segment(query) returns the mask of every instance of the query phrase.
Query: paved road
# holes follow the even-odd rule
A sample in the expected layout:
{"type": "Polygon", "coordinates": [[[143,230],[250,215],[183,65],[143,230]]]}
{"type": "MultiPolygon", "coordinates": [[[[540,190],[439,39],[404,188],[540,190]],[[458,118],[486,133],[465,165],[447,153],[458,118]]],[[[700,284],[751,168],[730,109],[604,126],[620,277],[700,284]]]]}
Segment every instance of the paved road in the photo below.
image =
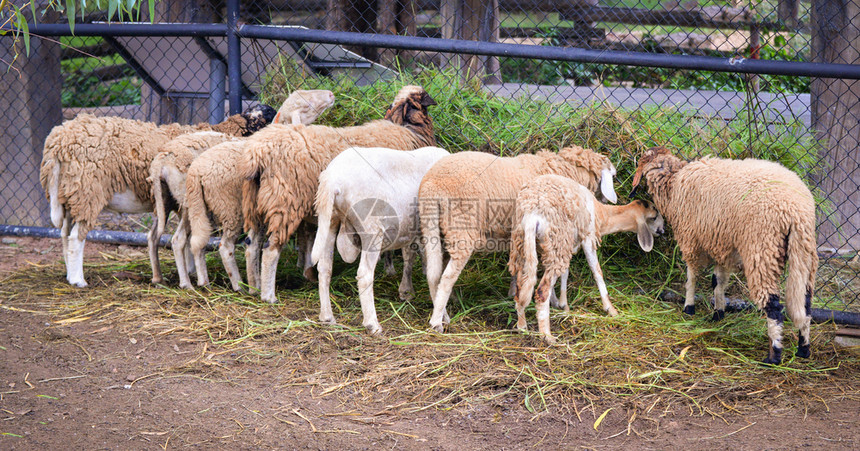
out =
{"type": "MultiPolygon", "coordinates": [[[[610,87],[583,87],[534,85],[507,83],[506,84],[487,86],[486,90],[503,97],[518,97],[525,95],[537,99],[546,99],[552,102],[568,102],[586,104],[597,102],[604,102],[630,109],[636,109],[645,105],[664,107],[675,107],[682,111],[694,110],[698,115],[715,116],[731,119],[747,105],[744,92],[736,92],[610,87]]],[[[758,98],[759,106],[769,121],[792,121],[796,118],[800,120],[808,127],[810,123],[809,94],[779,95],[768,93],[759,93],[758,98]]]]}

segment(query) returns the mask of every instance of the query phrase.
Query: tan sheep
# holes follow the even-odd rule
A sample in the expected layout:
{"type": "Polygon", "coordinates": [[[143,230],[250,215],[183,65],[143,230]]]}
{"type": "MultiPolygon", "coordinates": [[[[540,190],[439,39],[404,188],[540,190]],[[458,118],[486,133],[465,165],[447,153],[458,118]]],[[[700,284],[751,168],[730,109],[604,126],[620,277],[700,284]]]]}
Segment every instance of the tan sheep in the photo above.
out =
{"type": "Polygon", "coordinates": [[[440,159],[423,178],[419,192],[419,207],[427,270],[427,278],[434,309],[430,322],[432,329],[442,332],[448,320],[446,305],[457,278],[474,252],[502,252],[508,250],[517,193],[527,181],[544,174],[557,174],[569,177],[595,192],[599,186],[604,196],[613,201],[617,198],[611,184],[615,169],[607,157],[577,146],[562,149],[558,152],[540,151],[533,155],[527,154],[511,157],[500,157],[480,152],[462,152],[440,159]],[[450,258],[443,272],[443,244],[450,258]]]}
{"type": "MultiPolygon", "coordinates": [[[[202,152],[219,143],[239,139],[232,135],[214,132],[198,132],[177,137],[166,144],[152,161],[149,180],[152,184],[152,197],[154,201],[153,224],[149,234],[149,255],[153,274],[152,283],[161,283],[163,280],[158,259],[158,242],[164,231],[167,218],[172,211],[177,211],[180,219],[177,231],[171,239],[174,256],[179,273],[180,287],[191,288],[191,283],[187,273],[194,271],[193,260],[187,258],[189,226],[186,216],[183,211],[185,204],[185,179],[188,168],[193,160],[202,152]]],[[[275,116],[274,122],[292,121],[296,124],[310,124],[321,114],[334,103],[334,94],[327,90],[295,90],[283,103],[275,116]]]]}
{"type": "MultiPolygon", "coordinates": [[[[549,328],[549,295],[558,277],[567,272],[572,257],[581,247],[596,281],[604,310],[612,317],[618,314],[610,301],[596,252],[603,235],[621,232],[636,232],[640,247],[647,253],[653,248],[653,236],[663,233],[663,219],[651,203],[638,200],[622,206],[600,204],[588,189],[571,179],[556,175],[543,175],[527,183],[517,196],[511,242],[509,269],[517,284],[516,307],[518,315],[517,328],[526,331],[525,309],[531,300],[537,278],[539,247],[544,271],[536,296],[537,315],[539,331],[550,345],[555,342],[549,328]]],[[[567,298],[561,297],[561,307],[568,311],[567,298]]]]}
{"type": "Polygon", "coordinates": [[[269,246],[263,251],[261,271],[261,298],[272,303],[276,302],[275,289],[275,270],[282,247],[303,221],[314,217],[313,205],[320,174],[334,157],[350,146],[385,147],[401,150],[409,150],[435,144],[432,120],[427,113],[427,107],[436,103],[421,87],[407,86],[402,88],[385,114],[385,118],[359,126],[336,128],[320,126],[294,126],[272,125],[249,139],[242,168],[246,180],[243,186],[243,209],[245,230],[258,236],[268,236],[269,246]]]}
{"type": "Polygon", "coordinates": [[[805,183],[793,172],[774,162],[753,159],[731,160],[707,157],[687,163],[672,154],[664,146],[647,150],[639,160],[633,183],[634,189],[644,179],[657,207],[671,226],[687,266],[685,313],[694,314],[695,281],[700,269],[714,262],[716,276],[714,320],[722,319],[725,311],[725,286],[731,272],[743,266],[752,302],[766,313],[770,347],[765,363],[780,364],[782,356],[783,313],[779,298],[779,281],[787,262],[789,267],[786,285],[786,304],[789,316],[799,331],[797,357],[810,356],[810,340],[809,333],[812,298],[818,262],[816,247],[814,199],[805,183]]]}
{"type": "Polygon", "coordinates": [[[81,288],[87,285],[83,275],[83,251],[87,232],[95,226],[97,217],[102,210],[107,209],[123,213],[143,213],[151,210],[152,200],[151,187],[147,181],[151,162],[162,146],[180,134],[208,130],[240,135],[250,133],[264,126],[274,117],[275,110],[263,104],[241,115],[232,116],[220,124],[212,125],[183,126],[172,124],[160,126],[150,123],[114,117],[97,117],[85,114],[54,128],[46,139],[40,171],[40,181],[50,201],[52,223],[60,228],[69,283],[81,288]]]}

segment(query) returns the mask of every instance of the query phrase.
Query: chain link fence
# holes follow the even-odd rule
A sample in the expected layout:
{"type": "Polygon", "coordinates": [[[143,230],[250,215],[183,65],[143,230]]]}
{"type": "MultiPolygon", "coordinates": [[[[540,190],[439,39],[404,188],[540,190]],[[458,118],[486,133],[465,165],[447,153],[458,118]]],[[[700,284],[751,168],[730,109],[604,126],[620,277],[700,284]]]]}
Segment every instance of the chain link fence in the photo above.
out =
{"type": "MultiPolygon", "coordinates": [[[[29,57],[10,36],[0,37],[0,59],[12,66],[4,75],[4,110],[0,112],[3,137],[1,224],[49,226],[46,200],[37,179],[42,143],[51,127],[82,112],[160,122],[216,122],[240,106],[226,100],[240,91],[244,102],[260,100],[275,104],[292,88],[305,86],[305,80],[326,80],[327,87],[367,85],[435,71],[486,94],[486,103],[472,108],[518,109],[531,102],[553,105],[557,114],[576,111],[576,120],[591,127],[575,127],[552,144],[576,143],[620,154],[629,162],[619,173],[620,193],[629,188],[633,158],[647,145],[669,144],[691,158],[710,153],[732,158],[757,157],[780,161],[810,182],[819,203],[819,301],[835,310],[859,311],[860,202],[857,145],[860,138],[860,87],[854,79],[814,78],[813,66],[744,66],[755,60],[856,65],[860,19],[833,0],[810,2],[795,0],[754,1],[552,0],[278,0],[242,1],[238,9],[240,76],[229,78],[231,1],[165,0],[158,2],[152,19],[144,11],[138,20],[200,25],[183,31],[164,32],[146,24],[128,35],[95,32],[79,24],[77,37],[46,25],[33,30],[52,30],[53,38],[32,39],[29,57]],[[600,58],[541,59],[536,49],[581,48],[600,58]],[[318,29],[387,37],[394,45],[381,45],[346,34],[302,40],[300,36],[320,36],[318,29]],[[540,46],[518,47],[513,58],[500,46],[485,53],[461,41],[540,46]],[[600,129],[626,130],[629,139],[611,140],[600,129]],[[738,71],[703,71],[703,60],[738,71]],[[656,64],[625,65],[631,58],[646,58],[656,64]],[[451,40],[441,41],[407,41],[411,37],[451,40]],[[264,39],[266,33],[280,34],[278,39],[264,39]],[[778,68],[750,74],[761,67],[778,68]]],[[[479,114],[461,131],[439,123],[436,134],[455,151],[467,148],[504,152],[535,139],[525,131],[555,126],[548,115],[531,115],[531,125],[512,121],[498,131],[498,122],[482,122],[479,114]]],[[[83,15],[84,25],[108,21],[107,12],[93,10],[83,15]]]]}

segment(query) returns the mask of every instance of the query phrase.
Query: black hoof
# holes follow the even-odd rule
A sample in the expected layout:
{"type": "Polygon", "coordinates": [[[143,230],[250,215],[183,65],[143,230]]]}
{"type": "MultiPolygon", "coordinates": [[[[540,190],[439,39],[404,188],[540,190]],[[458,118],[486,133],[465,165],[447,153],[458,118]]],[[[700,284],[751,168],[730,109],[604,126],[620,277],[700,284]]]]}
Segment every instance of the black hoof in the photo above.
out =
{"type": "Polygon", "coordinates": [[[809,345],[803,345],[798,347],[795,355],[800,358],[809,358],[811,354],[809,345]]]}
{"type": "Polygon", "coordinates": [[[695,313],[695,306],[693,305],[689,306],[685,306],[683,310],[683,313],[687,315],[693,316],[695,313]]]}
{"type": "Polygon", "coordinates": [[[712,322],[717,322],[723,320],[725,316],[725,310],[715,310],[711,319],[712,322]]]}
{"type": "Polygon", "coordinates": [[[773,347],[768,357],[763,360],[763,363],[773,365],[780,365],[782,360],[782,348],[773,347]]]}

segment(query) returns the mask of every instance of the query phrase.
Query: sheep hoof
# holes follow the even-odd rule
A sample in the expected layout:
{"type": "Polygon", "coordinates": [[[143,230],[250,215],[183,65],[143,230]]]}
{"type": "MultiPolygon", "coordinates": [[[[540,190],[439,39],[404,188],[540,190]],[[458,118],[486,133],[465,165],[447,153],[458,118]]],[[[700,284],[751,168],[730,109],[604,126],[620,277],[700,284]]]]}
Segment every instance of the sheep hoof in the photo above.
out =
{"type": "Polygon", "coordinates": [[[782,360],[782,348],[772,347],[768,357],[763,360],[763,363],[773,365],[780,365],[782,360]]]}
{"type": "Polygon", "coordinates": [[[444,331],[444,324],[432,325],[432,323],[430,329],[438,333],[443,333],[444,331]]]}
{"type": "Polygon", "coordinates": [[[693,305],[689,305],[691,306],[685,306],[683,310],[683,313],[687,315],[691,316],[695,315],[695,306],[693,305]]]}
{"type": "Polygon", "coordinates": [[[335,317],[327,318],[320,317],[319,321],[320,321],[321,324],[333,325],[337,324],[334,318],[335,317]]]}
{"type": "Polygon", "coordinates": [[[545,341],[547,345],[552,346],[558,345],[558,341],[554,336],[550,335],[545,335],[544,337],[544,341],[545,341]]]}
{"type": "Polygon", "coordinates": [[[809,345],[802,345],[798,347],[795,355],[800,358],[809,358],[811,354],[809,345]]]}
{"type": "Polygon", "coordinates": [[[153,277],[151,281],[151,284],[156,285],[162,284],[163,282],[163,278],[157,278],[153,277]]]}
{"type": "Polygon", "coordinates": [[[304,278],[309,281],[312,282],[318,282],[316,269],[312,267],[308,268],[306,268],[303,273],[304,278]]]}
{"type": "Polygon", "coordinates": [[[403,292],[399,292],[399,298],[401,301],[408,302],[413,300],[414,298],[414,292],[412,291],[401,291],[403,292]]]}
{"type": "Polygon", "coordinates": [[[713,314],[711,321],[714,322],[722,321],[724,319],[725,315],[725,310],[716,310],[713,314]]]}
{"type": "Polygon", "coordinates": [[[618,316],[619,313],[618,312],[615,308],[611,308],[606,312],[608,313],[610,317],[614,317],[618,316]]]}
{"type": "Polygon", "coordinates": [[[80,281],[82,282],[74,282],[70,284],[78,288],[85,288],[89,285],[84,281],[80,281]]]}
{"type": "Polygon", "coordinates": [[[376,336],[382,336],[382,329],[380,325],[378,324],[372,324],[364,326],[368,330],[369,334],[376,336]]]}

